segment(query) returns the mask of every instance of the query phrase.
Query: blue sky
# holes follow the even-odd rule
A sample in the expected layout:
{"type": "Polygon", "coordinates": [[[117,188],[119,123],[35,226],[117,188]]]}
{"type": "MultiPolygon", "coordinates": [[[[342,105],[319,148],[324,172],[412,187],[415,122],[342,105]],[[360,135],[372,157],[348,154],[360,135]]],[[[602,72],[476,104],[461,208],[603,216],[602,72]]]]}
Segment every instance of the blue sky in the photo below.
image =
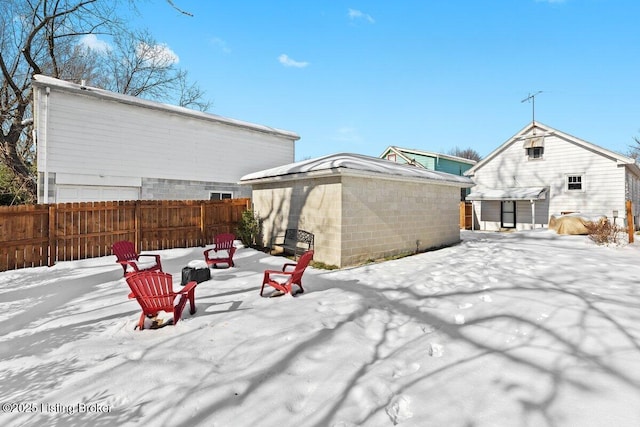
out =
{"type": "Polygon", "coordinates": [[[212,103],[211,113],[296,132],[302,137],[296,144],[296,161],[344,151],[377,156],[389,145],[445,153],[454,147],[473,148],[484,157],[532,120],[532,102],[522,102],[528,95],[542,91],[535,99],[535,120],[624,155],[640,134],[640,0],[487,0],[351,1],[335,0],[261,1],[173,0],[176,5],[194,15],[182,15],[162,0],[138,3],[144,26],[179,57],[179,65],[205,90],[212,103]]]}

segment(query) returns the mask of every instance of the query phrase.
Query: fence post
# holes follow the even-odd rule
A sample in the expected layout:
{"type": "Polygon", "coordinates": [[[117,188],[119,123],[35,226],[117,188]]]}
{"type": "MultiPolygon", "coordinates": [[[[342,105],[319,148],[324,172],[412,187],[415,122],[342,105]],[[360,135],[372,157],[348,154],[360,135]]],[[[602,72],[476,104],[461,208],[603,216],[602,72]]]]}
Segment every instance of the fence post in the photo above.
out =
{"type": "Polygon", "coordinates": [[[629,243],[633,243],[634,241],[634,235],[635,229],[633,217],[632,201],[627,199],[626,204],[627,229],[629,243]]]}
{"type": "Polygon", "coordinates": [[[138,253],[142,250],[141,247],[141,229],[140,231],[141,223],[141,204],[140,200],[135,200],[134,217],[134,238],[135,242],[134,242],[136,250],[138,253]]]}
{"type": "Polygon", "coordinates": [[[201,200],[200,205],[200,245],[204,247],[205,245],[206,247],[205,226],[205,214],[206,216],[205,202],[201,200]]]}
{"type": "Polygon", "coordinates": [[[48,234],[48,248],[47,261],[49,268],[55,264],[55,259],[57,252],[57,244],[56,231],[57,227],[56,220],[56,205],[51,204],[53,205],[49,205],[48,214],[49,216],[48,221],[49,225],[48,234]]]}

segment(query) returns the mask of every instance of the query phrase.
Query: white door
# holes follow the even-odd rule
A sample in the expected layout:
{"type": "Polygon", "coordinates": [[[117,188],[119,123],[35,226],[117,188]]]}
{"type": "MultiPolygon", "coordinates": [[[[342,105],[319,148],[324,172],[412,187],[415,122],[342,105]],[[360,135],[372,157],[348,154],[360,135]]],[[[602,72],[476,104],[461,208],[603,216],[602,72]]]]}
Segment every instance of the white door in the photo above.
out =
{"type": "Polygon", "coordinates": [[[140,192],[138,187],[118,187],[96,186],[57,185],[56,190],[56,203],[79,202],[102,201],[111,201],[138,200],[140,192]]]}

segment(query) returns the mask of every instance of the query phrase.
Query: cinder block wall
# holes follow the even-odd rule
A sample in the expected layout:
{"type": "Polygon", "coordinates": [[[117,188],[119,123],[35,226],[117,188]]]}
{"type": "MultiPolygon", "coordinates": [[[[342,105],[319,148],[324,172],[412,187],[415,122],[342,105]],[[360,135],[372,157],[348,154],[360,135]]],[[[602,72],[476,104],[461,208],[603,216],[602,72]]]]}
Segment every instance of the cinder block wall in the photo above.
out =
{"type": "Polygon", "coordinates": [[[251,197],[251,193],[249,188],[236,184],[199,181],[179,180],[156,178],[142,178],[141,200],[208,200],[212,191],[217,191],[232,192],[234,198],[251,197]]]}
{"type": "Polygon", "coordinates": [[[456,243],[460,241],[459,216],[460,189],[458,187],[396,180],[374,179],[347,176],[343,177],[342,198],[342,223],[341,266],[358,264],[371,259],[376,259],[404,253],[409,253],[456,243]]]}
{"type": "Polygon", "coordinates": [[[254,209],[263,221],[263,244],[268,247],[272,238],[290,228],[304,229],[315,234],[315,260],[340,267],[359,264],[366,261],[454,244],[460,241],[459,214],[460,187],[389,179],[376,179],[341,175],[336,176],[277,183],[253,185],[252,201],[254,209]]]}
{"type": "Polygon", "coordinates": [[[296,228],[305,230],[314,234],[314,243],[315,249],[314,260],[331,265],[341,266],[340,258],[342,210],[341,185],[339,176],[305,179],[278,183],[260,184],[253,184],[252,199],[254,211],[263,221],[263,244],[268,247],[274,237],[283,233],[288,228],[296,228]]]}

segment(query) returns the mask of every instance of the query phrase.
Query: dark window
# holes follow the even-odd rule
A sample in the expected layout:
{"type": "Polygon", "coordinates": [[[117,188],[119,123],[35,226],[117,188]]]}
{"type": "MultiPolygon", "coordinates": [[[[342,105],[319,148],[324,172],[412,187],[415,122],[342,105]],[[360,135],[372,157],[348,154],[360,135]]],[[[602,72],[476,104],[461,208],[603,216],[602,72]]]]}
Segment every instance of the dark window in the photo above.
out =
{"type": "Polygon", "coordinates": [[[570,190],[582,190],[582,176],[578,175],[570,175],[572,176],[567,176],[567,189],[570,190]]]}
{"type": "Polygon", "coordinates": [[[232,197],[232,193],[228,192],[211,192],[210,195],[210,200],[216,200],[231,199],[232,197]]]}
{"type": "Polygon", "coordinates": [[[527,154],[530,160],[531,159],[541,159],[543,156],[544,147],[535,147],[531,148],[527,148],[527,154]]]}

